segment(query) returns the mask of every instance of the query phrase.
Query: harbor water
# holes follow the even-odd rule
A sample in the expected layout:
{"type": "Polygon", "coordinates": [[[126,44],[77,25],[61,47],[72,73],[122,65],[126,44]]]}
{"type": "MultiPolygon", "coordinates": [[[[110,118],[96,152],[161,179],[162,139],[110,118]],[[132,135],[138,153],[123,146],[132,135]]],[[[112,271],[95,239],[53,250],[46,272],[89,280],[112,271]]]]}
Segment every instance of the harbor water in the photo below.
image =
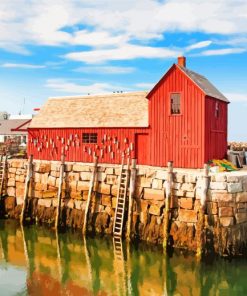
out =
{"type": "Polygon", "coordinates": [[[142,243],[134,244],[125,242],[118,244],[118,251],[114,245],[112,237],[91,237],[83,238],[81,232],[73,232],[57,233],[52,229],[41,226],[28,226],[22,227],[15,220],[1,220],[0,225],[0,296],[21,295],[102,295],[180,295],[184,296],[191,295],[239,295],[247,295],[247,260],[235,258],[231,261],[224,259],[205,260],[201,263],[197,262],[194,254],[190,254],[176,250],[165,256],[161,247],[153,246],[142,243]]]}

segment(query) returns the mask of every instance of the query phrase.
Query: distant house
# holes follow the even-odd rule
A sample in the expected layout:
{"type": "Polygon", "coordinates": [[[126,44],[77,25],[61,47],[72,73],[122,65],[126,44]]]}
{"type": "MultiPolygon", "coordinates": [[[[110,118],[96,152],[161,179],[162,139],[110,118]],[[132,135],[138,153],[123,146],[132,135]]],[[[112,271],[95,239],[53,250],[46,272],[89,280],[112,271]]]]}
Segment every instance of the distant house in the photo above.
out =
{"type": "Polygon", "coordinates": [[[178,57],[178,64],[173,64],[151,91],[147,92],[118,93],[93,96],[50,98],[33,119],[28,129],[29,136],[28,153],[33,154],[35,159],[60,160],[62,154],[66,154],[66,160],[70,161],[91,162],[94,155],[98,156],[99,162],[110,163],[120,163],[123,155],[137,159],[138,164],[158,166],[165,166],[169,160],[174,161],[174,167],[193,168],[201,168],[206,161],[215,158],[221,159],[226,156],[227,148],[227,127],[228,99],[204,77],[186,68],[186,61],[184,57],[178,57]]]}
{"type": "Polygon", "coordinates": [[[26,144],[27,142],[27,138],[28,134],[27,132],[27,128],[30,123],[31,119],[7,119],[5,120],[0,120],[0,143],[4,143],[9,140],[13,140],[19,144],[26,144]]]}

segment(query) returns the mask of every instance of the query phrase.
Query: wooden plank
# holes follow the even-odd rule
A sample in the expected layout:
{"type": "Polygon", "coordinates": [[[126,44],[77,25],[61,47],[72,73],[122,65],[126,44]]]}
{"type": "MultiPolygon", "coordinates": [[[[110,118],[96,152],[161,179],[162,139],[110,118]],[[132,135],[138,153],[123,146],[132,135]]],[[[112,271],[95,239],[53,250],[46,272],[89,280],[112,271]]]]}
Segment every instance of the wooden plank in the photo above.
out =
{"type": "Polygon", "coordinates": [[[130,184],[129,197],[128,213],[127,230],[127,239],[129,240],[130,238],[132,222],[132,218],[133,202],[134,195],[135,189],[136,177],[137,173],[136,164],[136,159],[132,159],[131,172],[130,184]]]}
{"type": "Polygon", "coordinates": [[[209,185],[209,166],[206,164],[204,164],[204,170],[203,179],[204,181],[201,190],[201,194],[200,199],[201,205],[199,211],[197,226],[197,232],[196,236],[197,240],[197,251],[196,255],[198,260],[201,260],[202,254],[203,256],[204,246],[204,234],[203,236],[205,225],[205,212],[206,204],[207,192],[209,185]]]}
{"type": "Polygon", "coordinates": [[[113,228],[113,235],[115,231],[116,220],[117,216],[118,206],[120,194],[121,183],[121,179],[123,171],[124,163],[124,157],[122,157],[122,160],[120,174],[119,178],[118,191],[116,205],[117,205],[115,211],[114,223],[113,228]]]}
{"type": "Polygon", "coordinates": [[[29,189],[30,181],[32,176],[33,164],[33,155],[30,155],[28,163],[27,174],[25,182],[25,186],[24,195],[23,205],[20,217],[20,223],[23,224],[27,203],[29,189]]]}
{"type": "Polygon", "coordinates": [[[65,161],[65,157],[63,154],[61,158],[60,173],[59,180],[58,193],[57,197],[58,201],[57,208],[55,224],[55,227],[57,230],[60,224],[60,216],[61,206],[62,188],[64,175],[65,161]]]}
{"type": "MultiPolygon", "coordinates": [[[[3,194],[4,186],[4,182],[7,188],[7,186],[6,182],[6,178],[7,164],[7,153],[5,156],[5,159],[3,155],[1,155],[1,164],[2,168],[1,175],[1,181],[0,196],[4,195],[3,194]]],[[[6,187],[6,191],[7,189],[6,187]]]]}
{"type": "Polygon", "coordinates": [[[82,230],[83,234],[86,234],[87,221],[89,209],[92,195],[94,187],[96,177],[97,173],[97,171],[98,157],[94,157],[94,163],[92,175],[91,177],[89,190],[88,195],[87,202],[85,210],[84,219],[83,229],[82,230]]]}
{"type": "Polygon", "coordinates": [[[169,221],[170,207],[170,203],[172,191],[173,175],[173,163],[174,162],[170,161],[168,163],[168,174],[166,184],[166,198],[165,207],[164,226],[164,232],[163,247],[166,252],[167,247],[168,235],[169,221]]]}

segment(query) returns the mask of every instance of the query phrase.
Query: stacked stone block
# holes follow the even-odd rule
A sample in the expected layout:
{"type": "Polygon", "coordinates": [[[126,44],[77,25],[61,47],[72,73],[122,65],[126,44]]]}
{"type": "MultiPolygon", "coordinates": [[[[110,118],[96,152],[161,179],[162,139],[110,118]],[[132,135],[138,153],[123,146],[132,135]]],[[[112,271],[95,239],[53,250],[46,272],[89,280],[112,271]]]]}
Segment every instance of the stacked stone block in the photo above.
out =
{"type": "MultiPolygon", "coordinates": [[[[234,173],[220,173],[210,176],[210,183],[208,191],[205,213],[206,220],[205,229],[205,241],[209,241],[208,236],[214,237],[211,242],[212,248],[220,253],[228,252],[231,244],[231,252],[236,253],[246,245],[247,239],[246,231],[247,225],[247,172],[236,172],[234,173]],[[217,242],[220,238],[221,246],[217,242]]],[[[163,225],[165,209],[165,192],[167,177],[166,169],[138,166],[133,208],[132,229],[131,236],[154,243],[163,243],[163,225]]],[[[196,234],[198,227],[198,214],[201,206],[200,199],[200,189],[202,185],[202,173],[198,170],[191,171],[183,170],[175,170],[173,178],[171,203],[170,208],[170,225],[169,229],[171,245],[192,250],[196,250],[196,234]]],[[[29,193],[29,217],[42,222],[54,223],[56,213],[60,166],[60,162],[34,161],[33,176],[29,193]]],[[[88,225],[88,230],[105,233],[112,233],[114,218],[114,213],[117,201],[117,194],[120,171],[120,165],[105,165],[99,164],[90,211],[88,225]]],[[[90,181],[92,174],[93,164],[71,163],[66,163],[62,188],[62,221],[64,225],[78,228],[82,227],[90,181]]],[[[10,160],[8,171],[8,196],[5,200],[5,212],[11,217],[18,218],[23,202],[27,162],[23,160],[10,160]]]]}

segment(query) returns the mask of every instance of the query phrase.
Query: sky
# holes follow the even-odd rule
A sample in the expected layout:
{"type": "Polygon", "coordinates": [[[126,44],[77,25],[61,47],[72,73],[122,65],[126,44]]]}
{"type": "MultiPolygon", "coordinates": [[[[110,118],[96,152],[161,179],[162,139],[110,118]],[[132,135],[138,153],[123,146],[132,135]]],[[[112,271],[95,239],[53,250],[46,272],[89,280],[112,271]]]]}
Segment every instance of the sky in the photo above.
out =
{"type": "Polygon", "coordinates": [[[178,56],[183,55],[187,57],[187,67],[207,77],[231,102],[229,106],[229,141],[247,141],[247,0],[169,0],[165,1],[151,0],[96,0],[92,1],[76,0],[0,0],[0,110],[15,114],[32,113],[33,108],[39,108],[50,96],[67,96],[122,91],[150,90],[176,60],[178,56]]]}

